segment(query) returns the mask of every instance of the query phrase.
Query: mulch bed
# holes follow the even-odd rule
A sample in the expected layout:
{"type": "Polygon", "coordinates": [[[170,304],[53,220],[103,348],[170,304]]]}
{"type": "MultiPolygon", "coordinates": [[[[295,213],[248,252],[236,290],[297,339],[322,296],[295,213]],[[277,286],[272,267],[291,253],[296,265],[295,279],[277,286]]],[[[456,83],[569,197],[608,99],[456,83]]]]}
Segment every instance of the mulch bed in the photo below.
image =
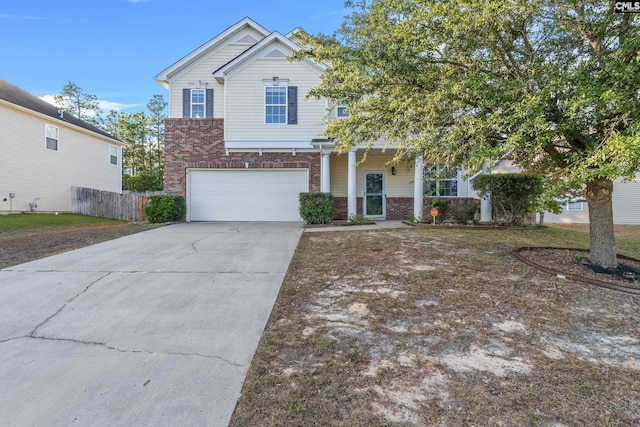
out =
{"type": "Polygon", "coordinates": [[[554,274],[560,278],[568,278],[585,283],[640,295],[640,260],[618,254],[619,267],[614,270],[605,271],[592,265],[588,260],[588,250],[575,248],[524,247],[523,247],[515,250],[513,255],[522,261],[547,273],[554,274]]]}

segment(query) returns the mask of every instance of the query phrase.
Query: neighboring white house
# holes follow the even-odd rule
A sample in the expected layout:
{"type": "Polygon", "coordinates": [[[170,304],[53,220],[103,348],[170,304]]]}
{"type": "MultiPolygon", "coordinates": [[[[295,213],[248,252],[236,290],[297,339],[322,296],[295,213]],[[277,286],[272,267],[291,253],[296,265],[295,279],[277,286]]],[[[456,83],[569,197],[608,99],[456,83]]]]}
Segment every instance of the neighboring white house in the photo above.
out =
{"type": "MultiPolygon", "coordinates": [[[[186,196],[188,221],[240,220],[299,221],[298,194],[305,191],[333,192],[336,218],[344,218],[359,213],[372,218],[407,219],[412,215],[423,216],[423,195],[450,199],[454,209],[476,202],[462,170],[445,179],[422,180],[435,168],[416,161],[418,167],[390,164],[394,150],[374,149],[362,163],[365,147],[359,147],[344,156],[334,152],[335,142],[327,139],[323,122],[329,106],[326,100],[306,99],[307,92],[319,83],[324,66],[308,61],[292,62],[287,58],[301,46],[296,43],[295,30],[285,34],[269,31],[251,19],[245,17],[158,74],[155,79],[169,91],[169,115],[165,129],[165,192],[186,196]]],[[[337,107],[332,114],[338,119],[345,109],[337,107]]]]}
{"type": "MultiPolygon", "coordinates": [[[[630,225],[640,225],[640,175],[638,175],[634,181],[626,181],[619,179],[614,181],[613,190],[613,219],[615,224],[630,225]]],[[[543,221],[545,223],[589,223],[589,213],[586,199],[577,197],[571,200],[564,201],[561,206],[562,212],[558,214],[545,211],[543,221]]],[[[517,173],[522,169],[514,165],[508,160],[502,160],[498,164],[492,171],[492,173],[517,173]]],[[[541,217],[538,213],[536,220],[538,223],[541,217]]]]}
{"type": "Polygon", "coordinates": [[[0,146],[2,150],[0,172],[0,213],[27,211],[63,212],[72,210],[71,186],[85,187],[115,192],[122,192],[122,148],[126,145],[97,128],[67,113],[61,112],[54,106],[5,81],[0,79],[0,146]]]}

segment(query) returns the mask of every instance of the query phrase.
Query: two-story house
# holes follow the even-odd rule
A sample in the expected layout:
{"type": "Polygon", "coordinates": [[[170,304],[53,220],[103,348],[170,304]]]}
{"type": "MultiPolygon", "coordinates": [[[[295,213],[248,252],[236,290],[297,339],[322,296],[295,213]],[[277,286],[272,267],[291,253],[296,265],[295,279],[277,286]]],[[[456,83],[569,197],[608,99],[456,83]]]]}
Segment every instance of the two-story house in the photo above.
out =
{"type": "Polygon", "coordinates": [[[299,221],[298,196],[300,192],[313,191],[331,192],[335,196],[335,217],[344,219],[356,213],[378,219],[407,219],[411,215],[422,216],[425,195],[449,198],[454,206],[473,203],[471,187],[461,172],[445,179],[422,179],[436,169],[417,163],[417,167],[389,164],[394,149],[374,149],[362,163],[365,147],[358,147],[343,156],[334,152],[335,142],[327,140],[323,119],[328,113],[338,120],[345,110],[339,107],[331,109],[326,100],[306,99],[307,92],[319,83],[323,67],[308,61],[290,61],[290,54],[301,47],[296,43],[295,30],[285,34],[269,31],[251,19],[244,18],[158,74],[155,79],[169,91],[169,117],[166,122],[165,147],[165,192],[186,196],[188,221],[228,220],[233,221],[299,221]]]}
{"type": "Polygon", "coordinates": [[[70,212],[72,208],[72,186],[83,187],[115,192],[122,192],[122,150],[125,144],[88,123],[60,110],[56,107],[4,80],[0,80],[0,143],[3,151],[0,178],[0,213],[27,211],[70,212]]]}

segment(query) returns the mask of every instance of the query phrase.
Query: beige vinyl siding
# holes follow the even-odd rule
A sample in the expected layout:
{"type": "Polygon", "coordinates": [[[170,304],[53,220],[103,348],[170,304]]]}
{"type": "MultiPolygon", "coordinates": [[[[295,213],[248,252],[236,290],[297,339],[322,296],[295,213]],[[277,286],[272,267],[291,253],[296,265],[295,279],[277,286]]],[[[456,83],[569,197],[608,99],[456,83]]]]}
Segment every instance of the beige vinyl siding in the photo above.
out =
{"type": "MultiPolygon", "coordinates": [[[[386,191],[387,197],[413,197],[413,188],[414,172],[413,167],[408,168],[406,164],[402,165],[395,165],[396,171],[396,176],[391,174],[391,165],[386,165],[394,156],[390,154],[370,154],[367,156],[367,160],[357,166],[356,181],[356,187],[357,197],[363,197],[363,183],[365,171],[385,171],[386,191]]],[[[331,191],[335,197],[347,197],[348,175],[348,155],[346,154],[333,154],[330,159],[331,191]]],[[[358,163],[362,160],[363,154],[359,152],[356,156],[358,163]]]]}
{"type": "MultiPolygon", "coordinates": [[[[232,43],[221,47],[208,55],[198,63],[190,67],[182,74],[178,75],[171,79],[170,87],[169,102],[170,106],[169,117],[174,118],[182,118],[182,90],[186,88],[190,88],[189,82],[195,82],[199,80],[208,84],[205,88],[214,90],[214,118],[224,118],[224,86],[218,83],[212,74],[216,70],[230,61],[239,55],[251,46],[247,44],[234,44],[232,43]]],[[[240,40],[248,35],[252,36],[258,40],[263,37],[251,30],[246,30],[236,35],[232,40],[240,40]]]]}
{"type": "MultiPolygon", "coordinates": [[[[396,170],[396,175],[392,175],[391,170],[392,165],[386,163],[393,159],[393,154],[383,153],[369,153],[365,162],[360,163],[365,155],[359,151],[356,156],[358,162],[356,180],[357,197],[362,197],[363,193],[363,180],[365,171],[384,171],[386,181],[387,197],[413,197],[414,193],[414,170],[413,166],[406,163],[393,165],[396,170]]],[[[348,162],[348,158],[347,154],[337,154],[332,154],[330,161],[331,189],[332,194],[336,197],[347,197],[348,162]]],[[[466,180],[461,179],[461,171],[458,176],[458,197],[468,197],[468,186],[466,180]]]]}
{"type": "Polygon", "coordinates": [[[311,139],[318,137],[323,134],[324,126],[322,122],[325,112],[326,102],[313,99],[305,100],[307,92],[313,87],[319,83],[319,74],[307,65],[301,62],[290,62],[285,58],[280,59],[257,59],[231,75],[226,79],[227,113],[225,125],[226,129],[226,141],[270,141],[274,144],[270,146],[263,146],[257,148],[267,148],[288,147],[287,141],[305,141],[307,147],[311,144],[311,139]],[[282,124],[265,124],[265,98],[264,79],[270,79],[275,76],[284,79],[288,79],[288,86],[298,86],[298,123],[294,125],[282,124]]]}
{"type": "Polygon", "coordinates": [[[122,148],[118,146],[118,165],[110,165],[109,142],[74,129],[59,120],[43,118],[0,104],[0,136],[3,163],[0,175],[0,211],[9,211],[10,203],[4,200],[12,191],[16,195],[12,204],[13,211],[29,211],[29,204],[35,200],[38,206],[36,211],[71,211],[71,186],[79,186],[117,192],[121,192],[121,162],[122,148]],[[47,149],[45,145],[45,123],[58,127],[59,131],[58,151],[47,149]]]}

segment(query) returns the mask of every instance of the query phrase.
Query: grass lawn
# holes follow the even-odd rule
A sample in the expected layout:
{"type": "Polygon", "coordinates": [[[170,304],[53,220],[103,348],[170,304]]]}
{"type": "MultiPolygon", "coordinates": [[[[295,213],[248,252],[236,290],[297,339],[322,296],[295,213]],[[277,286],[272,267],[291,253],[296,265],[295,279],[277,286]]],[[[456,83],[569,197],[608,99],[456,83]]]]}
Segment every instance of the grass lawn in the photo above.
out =
{"type": "Polygon", "coordinates": [[[157,227],[159,225],[143,223],[133,223],[105,218],[93,217],[84,215],[63,213],[58,215],[50,214],[23,214],[0,215],[0,268],[5,268],[47,256],[93,244],[157,227]]]}
{"type": "MultiPolygon", "coordinates": [[[[640,425],[640,305],[635,296],[563,280],[540,272],[514,259],[509,252],[517,246],[588,247],[588,233],[557,228],[537,230],[475,230],[436,228],[413,228],[394,230],[306,233],[302,237],[250,369],[231,424],[235,426],[284,425],[419,425],[574,426],[583,425],[616,426],[640,425]]],[[[640,259],[640,239],[618,239],[618,252],[640,259]]]]}
{"type": "Polygon", "coordinates": [[[0,233],[39,231],[50,231],[58,229],[83,228],[102,226],[109,226],[124,225],[128,222],[105,218],[101,218],[78,214],[64,213],[58,215],[50,214],[33,214],[19,213],[21,214],[4,215],[0,215],[0,233]]]}

